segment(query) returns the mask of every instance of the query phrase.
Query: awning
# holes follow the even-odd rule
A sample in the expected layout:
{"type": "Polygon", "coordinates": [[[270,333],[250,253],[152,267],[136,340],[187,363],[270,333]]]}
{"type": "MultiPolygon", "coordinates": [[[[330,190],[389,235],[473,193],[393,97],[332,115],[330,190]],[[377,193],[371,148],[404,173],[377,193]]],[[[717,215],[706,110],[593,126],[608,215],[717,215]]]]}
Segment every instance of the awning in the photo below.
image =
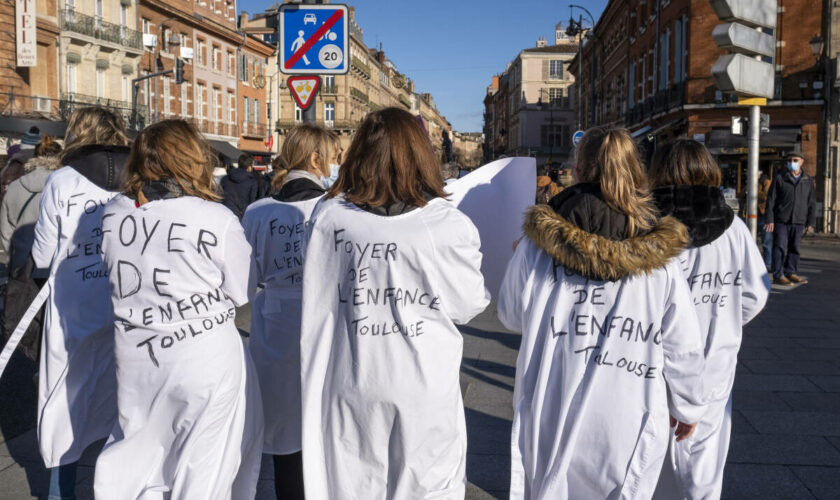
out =
{"type": "Polygon", "coordinates": [[[684,118],[679,118],[660,125],[652,125],[645,126],[631,133],[632,137],[637,139],[645,137],[641,136],[650,136],[654,137],[668,129],[681,124],[684,122],[684,118]]]}
{"type": "Polygon", "coordinates": [[[238,159],[241,154],[239,150],[226,141],[216,140],[208,140],[208,142],[214,149],[228,160],[232,164],[237,163],[238,159]]]}
{"type": "Polygon", "coordinates": [[[256,164],[266,165],[271,163],[273,153],[265,151],[242,150],[243,154],[244,153],[250,154],[254,159],[256,164]]]}
{"type": "MultiPolygon", "coordinates": [[[[800,141],[801,127],[777,127],[771,128],[769,132],[760,136],[759,145],[762,153],[770,153],[776,151],[786,151],[794,148],[800,141]]],[[[728,129],[711,129],[706,145],[713,154],[746,154],[749,147],[747,136],[732,135],[728,129]]]]}

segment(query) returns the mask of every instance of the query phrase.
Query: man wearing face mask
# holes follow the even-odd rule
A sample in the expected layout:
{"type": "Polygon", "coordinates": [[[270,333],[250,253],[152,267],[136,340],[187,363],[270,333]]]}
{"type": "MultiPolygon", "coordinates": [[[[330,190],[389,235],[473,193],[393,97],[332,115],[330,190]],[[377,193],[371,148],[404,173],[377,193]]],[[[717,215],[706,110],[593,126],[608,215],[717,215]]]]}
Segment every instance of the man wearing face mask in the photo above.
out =
{"type": "Polygon", "coordinates": [[[807,283],[806,279],[797,275],[800,256],[799,246],[803,235],[814,230],[816,217],[816,193],[814,179],[803,171],[804,159],[801,153],[794,151],[787,156],[786,170],[777,174],[770,187],[767,197],[765,214],[766,218],[765,231],[773,232],[773,250],[772,263],[773,281],[777,284],[788,285],[794,283],[807,283]]]}

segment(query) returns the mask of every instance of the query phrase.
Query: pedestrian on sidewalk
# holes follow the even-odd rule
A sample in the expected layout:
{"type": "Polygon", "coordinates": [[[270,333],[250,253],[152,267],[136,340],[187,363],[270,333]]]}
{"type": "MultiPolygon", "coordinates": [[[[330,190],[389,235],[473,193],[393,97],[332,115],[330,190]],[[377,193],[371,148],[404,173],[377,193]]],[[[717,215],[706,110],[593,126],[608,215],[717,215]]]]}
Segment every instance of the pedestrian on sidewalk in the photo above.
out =
{"type": "MultiPolygon", "coordinates": [[[[2,314],[4,341],[11,335],[44,284],[49,274],[48,270],[35,270],[31,252],[34,241],[34,228],[38,219],[41,196],[48,176],[60,166],[59,154],[63,148],[49,136],[44,136],[36,147],[34,156],[24,166],[24,175],[10,184],[7,191],[0,204],[0,254],[6,258],[4,263],[8,265],[8,281],[4,290],[4,298],[2,314]]],[[[30,324],[20,342],[18,349],[33,361],[38,362],[40,350],[44,316],[44,310],[41,309],[30,324]]]]}
{"type": "Polygon", "coordinates": [[[223,204],[229,208],[241,221],[245,211],[249,205],[258,199],[258,192],[259,188],[258,183],[253,174],[253,167],[254,161],[252,156],[247,154],[243,154],[238,158],[237,168],[231,168],[226,176],[222,178],[220,183],[223,193],[223,204]]]}
{"type": "Polygon", "coordinates": [[[680,498],[720,498],[731,430],[732,392],[743,327],[759,313],[767,301],[770,285],[762,257],[747,227],[727,205],[720,190],[721,171],[704,145],[691,139],[679,139],[662,147],[655,153],[648,173],[654,196],[661,215],[675,217],[687,227],[691,240],[690,247],[679,256],[680,267],[689,286],[700,326],[706,363],[703,378],[707,409],[698,423],[693,435],[680,443],[671,440],[669,453],[655,497],[665,500],[680,498]]]}
{"type": "Polygon", "coordinates": [[[439,160],[422,126],[411,113],[394,107],[367,114],[347,151],[338,179],[312,213],[304,269],[301,341],[303,466],[307,499],[357,498],[361,499],[464,498],[466,483],[467,434],[459,378],[464,340],[455,325],[466,323],[488,306],[489,298],[480,269],[482,258],[478,231],[469,219],[445,198],[439,160]]]}
{"type": "Polygon", "coordinates": [[[807,283],[807,279],[798,275],[800,256],[800,245],[803,235],[813,231],[816,223],[816,192],[814,179],[803,171],[805,160],[801,153],[794,151],[787,156],[787,170],[776,175],[770,187],[766,204],[766,223],[763,229],[773,233],[773,249],[772,270],[774,283],[784,285],[795,283],[807,283]]]}
{"type": "Polygon", "coordinates": [[[766,203],[772,181],[769,175],[764,171],[759,178],[758,185],[758,203],[757,207],[758,213],[758,219],[757,224],[759,240],[761,247],[761,252],[766,268],[769,272],[772,268],[773,238],[773,233],[765,230],[766,220],[766,203]]]}
{"type": "Polygon", "coordinates": [[[598,128],[588,130],[577,147],[575,173],[581,183],[565,189],[547,205],[535,205],[525,214],[524,236],[507,268],[498,303],[499,319],[510,330],[523,333],[516,368],[513,408],[511,499],[604,498],[650,498],[654,491],[669,443],[669,413],[679,421],[676,432],[678,441],[689,437],[703,412],[702,395],[703,345],[688,286],[675,259],[689,242],[685,227],[672,217],[658,218],[632,136],[624,129],[598,128]]]}
{"type": "Polygon", "coordinates": [[[114,312],[118,418],[109,440],[97,460],[94,481],[94,497],[104,499],[165,498],[215,500],[254,500],[261,461],[263,420],[260,392],[253,364],[235,325],[236,307],[247,304],[251,250],[238,219],[219,203],[213,175],[215,156],[196,128],[183,120],[163,120],[144,129],[134,140],[122,192],[105,205],[102,226],[102,245],[114,312]]]}
{"type": "Polygon", "coordinates": [[[48,283],[49,287],[40,362],[38,428],[40,451],[46,467],[51,469],[49,498],[73,498],[76,479],[76,463],[89,445],[109,436],[117,417],[114,357],[114,321],[110,302],[111,292],[101,252],[103,205],[116,195],[129,148],[123,118],[105,108],[88,107],[75,110],[68,121],[61,167],[49,176],[43,190],[32,252],[36,267],[50,270],[48,283]]]}
{"type": "Polygon", "coordinates": [[[278,189],[272,197],[257,201],[249,206],[242,221],[247,239],[253,249],[250,294],[255,297],[252,301],[249,347],[260,381],[265,421],[263,453],[273,455],[275,490],[278,499],[302,500],[304,496],[301,444],[301,388],[300,335],[304,257],[303,241],[312,211],[326,191],[322,181],[330,172],[330,164],[336,162],[338,151],[334,146],[335,134],[313,124],[301,124],[290,131],[283,144],[274,181],[278,189]],[[264,289],[256,294],[256,285],[262,285],[264,289]]]}

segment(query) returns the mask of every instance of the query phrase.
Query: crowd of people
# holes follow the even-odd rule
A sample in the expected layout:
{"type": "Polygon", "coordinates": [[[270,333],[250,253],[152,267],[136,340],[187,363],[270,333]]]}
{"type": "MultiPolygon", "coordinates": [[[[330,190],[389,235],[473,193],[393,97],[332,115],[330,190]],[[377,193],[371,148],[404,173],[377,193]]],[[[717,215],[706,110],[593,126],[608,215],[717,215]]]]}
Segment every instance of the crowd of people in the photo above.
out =
{"type": "MultiPolygon", "coordinates": [[[[193,125],[179,119],[154,123],[129,141],[121,117],[101,108],[83,108],[72,115],[62,149],[48,136],[37,141],[23,177],[9,184],[0,209],[0,244],[12,249],[13,269],[31,268],[48,291],[40,347],[30,347],[29,356],[38,356],[38,435],[41,454],[50,472],[50,498],[73,498],[78,459],[89,444],[108,439],[95,464],[94,489],[97,498],[151,498],[254,499],[262,453],[272,455],[278,499],[423,498],[457,499],[465,497],[467,436],[459,378],[463,341],[458,328],[483,311],[492,300],[481,271],[483,242],[473,222],[448,201],[439,160],[421,124],[404,109],[386,108],[367,115],[345,153],[334,133],[312,124],[300,124],[285,139],[268,189],[250,174],[247,156],[218,184],[212,174],[219,160],[193,125]],[[235,325],[236,308],[251,302],[251,334],[245,346],[235,325]],[[24,257],[12,241],[21,225],[33,226],[24,257]]],[[[770,284],[762,256],[745,225],[722,199],[720,170],[703,144],[682,138],[659,149],[646,169],[627,130],[596,127],[587,132],[576,149],[572,185],[553,191],[524,215],[523,228],[497,297],[499,320],[521,336],[513,401],[511,498],[718,498],[720,494],[731,424],[732,388],[743,327],[765,306],[770,284]]]]}

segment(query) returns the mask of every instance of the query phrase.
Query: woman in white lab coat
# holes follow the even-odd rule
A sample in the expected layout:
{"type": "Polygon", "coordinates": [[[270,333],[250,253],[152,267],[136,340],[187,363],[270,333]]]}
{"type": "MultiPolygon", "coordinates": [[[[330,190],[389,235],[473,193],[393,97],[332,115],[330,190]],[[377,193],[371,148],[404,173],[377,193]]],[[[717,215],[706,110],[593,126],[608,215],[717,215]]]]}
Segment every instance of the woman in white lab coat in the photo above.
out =
{"type": "Polygon", "coordinates": [[[237,217],[219,202],[212,174],[214,156],[196,129],[183,120],[164,120],[145,129],[136,138],[126,170],[124,191],[105,206],[101,232],[115,319],[115,356],[119,420],[96,463],[94,489],[96,498],[130,499],[151,498],[254,499],[262,449],[262,408],[256,374],[235,325],[236,307],[247,303],[251,250],[237,217]]]}
{"type": "Polygon", "coordinates": [[[437,156],[422,127],[410,113],[396,108],[387,108],[367,115],[347,150],[337,181],[312,214],[304,272],[301,350],[303,421],[302,438],[306,496],[317,499],[368,499],[463,498],[465,493],[466,431],[459,379],[463,340],[455,325],[467,322],[485,308],[489,299],[480,270],[481,258],[479,234],[469,219],[446,200],[437,156]]]}
{"type": "Polygon", "coordinates": [[[101,251],[101,229],[104,205],[117,194],[121,174],[129,153],[129,140],[125,134],[123,119],[105,108],[88,107],[75,110],[69,119],[61,161],[62,167],[50,174],[43,189],[32,251],[37,268],[49,269],[49,295],[47,299],[38,383],[38,432],[40,451],[46,467],[51,469],[50,495],[59,498],[73,498],[76,479],[76,463],[88,445],[107,437],[117,418],[113,356],[113,319],[110,301],[110,291],[101,251]]]}
{"type": "Polygon", "coordinates": [[[279,158],[279,168],[273,180],[276,190],[275,195],[250,204],[242,220],[247,238],[253,249],[251,294],[255,294],[258,283],[264,287],[252,302],[249,348],[259,375],[265,416],[264,453],[273,455],[276,497],[280,499],[304,499],[301,442],[300,324],[305,232],[309,226],[311,212],[326,191],[323,180],[330,175],[330,165],[337,163],[336,135],[313,124],[303,124],[294,128],[285,138],[279,158]]]}
{"type": "Polygon", "coordinates": [[[669,441],[669,413],[682,422],[676,431],[680,439],[688,436],[703,411],[700,380],[703,364],[702,344],[687,285],[675,260],[687,242],[686,228],[673,218],[659,219],[645,183],[635,144],[625,129],[592,128],[577,147],[575,171],[580,183],[565,190],[545,205],[533,207],[525,216],[525,237],[518,246],[506,272],[499,298],[499,318],[507,328],[523,334],[517,363],[513,407],[511,499],[649,498],[653,493],[669,441]]]}
{"type": "Polygon", "coordinates": [[[690,247],[679,256],[680,266],[690,289],[693,303],[700,322],[706,364],[703,380],[709,405],[692,436],[683,443],[673,442],[656,497],[665,499],[684,498],[720,498],[731,429],[732,391],[743,326],[757,315],[766,303],[770,285],[762,257],[746,226],[728,206],[720,190],[721,172],[705,146],[691,139],[680,139],[659,149],[653,157],[649,174],[656,202],[662,215],[674,216],[687,226],[691,241],[690,247]]]}

